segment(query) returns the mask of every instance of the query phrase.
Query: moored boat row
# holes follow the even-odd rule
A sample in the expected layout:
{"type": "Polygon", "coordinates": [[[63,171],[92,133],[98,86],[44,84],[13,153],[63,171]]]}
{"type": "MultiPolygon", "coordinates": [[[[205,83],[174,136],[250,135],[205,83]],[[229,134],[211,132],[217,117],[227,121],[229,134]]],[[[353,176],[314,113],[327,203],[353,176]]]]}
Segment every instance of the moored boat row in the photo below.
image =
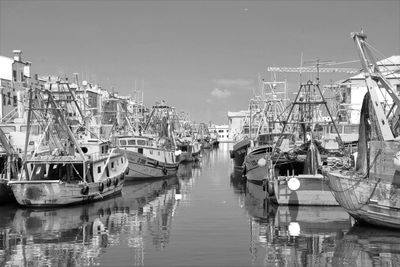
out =
{"type": "MultiPolygon", "coordinates": [[[[352,36],[359,54],[362,69],[359,75],[365,82],[366,92],[361,110],[359,123],[344,123],[332,115],[319,85],[319,80],[302,84],[293,102],[287,106],[288,112],[285,117],[272,120],[264,119],[262,124],[271,130],[266,133],[258,132],[255,137],[236,143],[231,153],[234,167],[240,167],[247,182],[260,186],[266,198],[279,205],[288,206],[340,206],[358,221],[386,227],[400,228],[399,196],[400,148],[398,144],[400,99],[398,92],[385,77],[394,73],[384,70],[377,62],[366,40],[366,34],[353,32],[352,36]],[[390,107],[383,105],[381,94],[382,90],[386,103],[390,103],[390,107]],[[272,125],[279,125],[279,131],[273,131],[272,125]],[[328,114],[328,119],[321,119],[321,113],[328,114]],[[326,108],[323,113],[321,107],[326,108]]],[[[277,117],[263,108],[264,118],[277,117]]]]}

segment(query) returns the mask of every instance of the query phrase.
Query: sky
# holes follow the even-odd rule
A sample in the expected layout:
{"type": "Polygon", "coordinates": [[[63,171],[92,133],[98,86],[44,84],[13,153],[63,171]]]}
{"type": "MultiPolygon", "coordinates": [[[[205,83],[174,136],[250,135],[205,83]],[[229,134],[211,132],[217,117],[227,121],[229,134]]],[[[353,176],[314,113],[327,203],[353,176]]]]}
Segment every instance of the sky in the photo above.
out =
{"type": "MultiPolygon", "coordinates": [[[[301,61],[324,60],[343,62],[358,60],[357,52],[350,36],[351,32],[363,30],[368,36],[368,42],[386,57],[400,54],[400,0],[384,1],[333,1],[228,1],[120,1],[116,0],[98,1],[93,0],[73,1],[38,1],[0,0],[0,55],[12,57],[12,49],[22,49],[24,60],[32,61],[32,72],[42,75],[72,76],[75,72],[80,74],[80,79],[95,82],[122,95],[133,94],[135,88],[143,91],[145,104],[150,107],[157,101],[163,100],[177,110],[189,113],[191,119],[197,122],[212,122],[218,124],[228,124],[227,112],[248,109],[249,99],[259,92],[259,77],[272,82],[272,74],[267,72],[267,66],[299,67],[301,61]]],[[[289,89],[295,91],[299,88],[299,74],[276,73],[276,80],[287,80],[289,89]]],[[[328,83],[343,78],[332,74],[321,74],[321,83],[328,83]]],[[[359,67],[359,63],[338,65],[334,67],[359,67]]]]}

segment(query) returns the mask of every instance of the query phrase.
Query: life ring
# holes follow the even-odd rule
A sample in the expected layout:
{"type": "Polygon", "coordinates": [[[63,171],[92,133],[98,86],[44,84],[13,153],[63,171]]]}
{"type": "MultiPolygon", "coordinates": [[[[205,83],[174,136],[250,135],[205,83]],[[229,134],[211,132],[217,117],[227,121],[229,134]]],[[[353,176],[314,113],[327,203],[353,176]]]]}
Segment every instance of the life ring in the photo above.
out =
{"type": "Polygon", "coordinates": [[[87,195],[89,191],[89,187],[85,185],[81,190],[81,194],[83,195],[87,195]]]}
{"type": "Polygon", "coordinates": [[[107,185],[108,188],[111,184],[111,180],[109,177],[107,180],[106,186],[107,185]]]}
{"type": "Polygon", "coordinates": [[[100,183],[99,186],[99,191],[102,192],[103,192],[104,188],[104,184],[102,183],[100,183]]]}
{"type": "Polygon", "coordinates": [[[114,186],[116,187],[118,184],[118,179],[117,177],[114,181],[114,186]]]}

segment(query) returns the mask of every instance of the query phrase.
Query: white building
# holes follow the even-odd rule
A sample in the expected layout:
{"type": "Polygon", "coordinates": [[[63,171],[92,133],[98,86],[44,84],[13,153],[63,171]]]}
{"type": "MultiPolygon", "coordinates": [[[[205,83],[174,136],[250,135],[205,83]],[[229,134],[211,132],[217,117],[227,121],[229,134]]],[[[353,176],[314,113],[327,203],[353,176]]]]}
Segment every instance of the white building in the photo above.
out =
{"type": "Polygon", "coordinates": [[[230,142],[229,135],[229,126],[227,125],[213,125],[209,127],[209,131],[212,132],[216,132],[218,135],[218,141],[221,142],[230,142]]]}
{"type": "Polygon", "coordinates": [[[235,142],[235,137],[242,133],[242,131],[246,123],[246,119],[248,118],[250,114],[250,110],[241,110],[243,111],[234,112],[228,111],[228,119],[229,137],[229,141],[231,142],[235,142]]]}
{"type": "MultiPolygon", "coordinates": [[[[366,85],[365,84],[364,73],[362,72],[342,82],[343,84],[347,84],[348,86],[347,94],[346,98],[347,98],[346,102],[349,103],[350,115],[350,121],[353,123],[359,123],[360,113],[363,100],[364,96],[367,91],[366,85]]],[[[381,72],[384,76],[391,84],[398,94],[400,93],[400,55],[395,55],[377,62],[381,72]]],[[[385,100],[386,92],[379,95],[383,103],[385,100]]],[[[391,103],[386,103],[389,105],[391,103]]]]}

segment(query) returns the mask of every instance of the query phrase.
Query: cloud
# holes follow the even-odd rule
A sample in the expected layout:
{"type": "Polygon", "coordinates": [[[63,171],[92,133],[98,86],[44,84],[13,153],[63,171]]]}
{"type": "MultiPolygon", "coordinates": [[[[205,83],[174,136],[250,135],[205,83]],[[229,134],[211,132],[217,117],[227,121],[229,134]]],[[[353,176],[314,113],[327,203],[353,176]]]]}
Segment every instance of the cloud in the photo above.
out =
{"type": "Polygon", "coordinates": [[[224,89],[214,88],[211,93],[211,95],[217,98],[225,98],[230,96],[231,95],[231,91],[227,89],[224,89]]]}
{"type": "Polygon", "coordinates": [[[214,81],[214,82],[221,87],[246,87],[246,88],[253,85],[253,80],[243,79],[218,79],[214,81]]]}

